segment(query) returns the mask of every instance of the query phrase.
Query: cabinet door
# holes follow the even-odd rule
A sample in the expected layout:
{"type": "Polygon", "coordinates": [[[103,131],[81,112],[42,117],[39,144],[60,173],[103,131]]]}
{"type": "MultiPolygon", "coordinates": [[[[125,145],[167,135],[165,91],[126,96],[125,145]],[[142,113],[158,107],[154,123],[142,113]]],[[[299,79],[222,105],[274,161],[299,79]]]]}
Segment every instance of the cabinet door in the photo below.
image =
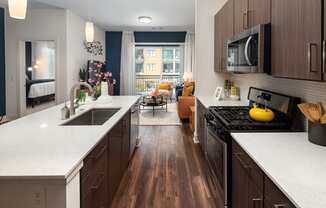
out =
{"type": "Polygon", "coordinates": [[[234,33],[237,34],[238,34],[249,28],[249,24],[248,9],[248,0],[234,0],[234,33]]]}
{"type": "Polygon", "coordinates": [[[127,114],[124,119],[123,124],[123,140],[121,156],[121,176],[123,176],[125,171],[127,170],[129,164],[130,152],[130,113],[127,113],[127,114]]]}
{"type": "Polygon", "coordinates": [[[246,173],[246,167],[244,167],[238,159],[236,154],[233,154],[232,157],[232,207],[235,208],[248,208],[249,202],[249,179],[246,173]]]}
{"type": "Polygon", "coordinates": [[[201,146],[202,151],[205,155],[206,151],[206,132],[205,119],[205,115],[206,109],[203,105],[198,99],[197,102],[197,129],[198,139],[201,146]]]}
{"type": "Polygon", "coordinates": [[[111,131],[109,135],[109,140],[108,144],[109,152],[108,157],[109,157],[108,161],[109,182],[108,180],[109,192],[109,202],[111,203],[115,194],[118,189],[120,183],[121,177],[121,155],[122,151],[123,135],[122,131],[123,121],[120,121],[111,131]]]}
{"type": "Polygon", "coordinates": [[[263,192],[263,184],[264,176],[262,172],[256,165],[248,155],[234,142],[232,145],[232,208],[263,208],[263,203],[264,199],[263,192]]]}
{"type": "Polygon", "coordinates": [[[264,188],[265,197],[264,204],[264,208],[295,208],[295,207],[289,200],[274,184],[270,179],[266,177],[265,179],[264,188]]]}
{"type": "Polygon", "coordinates": [[[214,64],[214,68],[216,72],[226,72],[227,70],[227,40],[233,36],[234,34],[234,30],[233,26],[234,22],[233,8],[234,0],[230,0],[225,3],[225,4],[221,10],[219,11],[215,17],[215,54],[214,56],[215,60],[214,64]]]}
{"type": "Polygon", "coordinates": [[[214,71],[217,72],[221,72],[221,66],[222,48],[222,40],[223,32],[221,18],[221,14],[219,11],[215,16],[215,25],[214,44],[214,71]]]}
{"type": "Polygon", "coordinates": [[[321,60],[322,26],[322,0],[273,0],[271,4],[272,6],[272,17],[271,21],[272,25],[272,74],[277,77],[311,80],[322,80],[321,65],[321,60]]]}
{"type": "Polygon", "coordinates": [[[271,21],[271,0],[249,0],[249,7],[248,11],[249,21],[249,26],[252,27],[257,26],[255,25],[270,23],[271,21]]]}
{"type": "Polygon", "coordinates": [[[221,61],[221,70],[222,72],[226,72],[227,70],[227,63],[228,57],[227,46],[227,42],[234,34],[234,25],[233,27],[234,21],[233,9],[234,5],[234,0],[228,0],[224,6],[221,11],[222,27],[222,40],[221,46],[222,44],[221,53],[222,54],[221,61]]]}

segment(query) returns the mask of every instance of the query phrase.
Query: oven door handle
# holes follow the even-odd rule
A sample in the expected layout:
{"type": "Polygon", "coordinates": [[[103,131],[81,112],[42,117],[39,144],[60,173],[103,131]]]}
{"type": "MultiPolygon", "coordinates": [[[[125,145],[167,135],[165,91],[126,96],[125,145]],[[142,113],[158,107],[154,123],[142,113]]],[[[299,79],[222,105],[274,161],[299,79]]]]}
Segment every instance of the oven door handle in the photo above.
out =
{"type": "Polygon", "coordinates": [[[247,41],[245,47],[245,58],[248,65],[251,66],[253,65],[250,60],[249,55],[249,49],[250,43],[253,38],[253,36],[250,36],[247,41]]]}

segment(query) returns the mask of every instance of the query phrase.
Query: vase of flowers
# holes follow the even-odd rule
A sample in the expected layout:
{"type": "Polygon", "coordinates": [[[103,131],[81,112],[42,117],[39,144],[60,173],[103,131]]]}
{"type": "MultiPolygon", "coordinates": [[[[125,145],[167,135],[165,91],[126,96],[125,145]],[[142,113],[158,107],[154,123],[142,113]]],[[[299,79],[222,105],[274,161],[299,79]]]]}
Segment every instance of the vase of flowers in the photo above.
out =
{"type": "Polygon", "coordinates": [[[113,93],[114,85],[116,84],[116,80],[113,77],[112,72],[96,72],[95,75],[95,79],[89,79],[88,82],[93,86],[95,93],[94,97],[95,97],[96,100],[99,96],[104,95],[113,95],[113,93]]]}

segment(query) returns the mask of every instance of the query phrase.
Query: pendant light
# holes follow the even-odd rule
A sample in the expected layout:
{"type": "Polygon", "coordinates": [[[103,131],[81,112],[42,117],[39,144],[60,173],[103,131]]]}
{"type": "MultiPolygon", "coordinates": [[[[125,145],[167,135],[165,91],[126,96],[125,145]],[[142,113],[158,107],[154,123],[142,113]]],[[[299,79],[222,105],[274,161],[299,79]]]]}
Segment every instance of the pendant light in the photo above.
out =
{"type": "Polygon", "coordinates": [[[86,42],[94,42],[94,23],[89,21],[87,22],[86,23],[85,28],[86,42]]]}
{"type": "Polygon", "coordinates": [[[87,10],[88,16],[89,21],[86,22],[85,27],[86,42],[94,42],[94,24],[91,20],[90,22],[90,13],[89,8],[90,8],[89,4],[89,0],[87,2],[88,6],[87,4],[88,12],[87,10]]]}
{"type": "Polygon", "coordinates": [[[27,4],[27,0],[8,0],[8,4],[10,17],[17,19],[24,19],[26,18],[27,4]]]}

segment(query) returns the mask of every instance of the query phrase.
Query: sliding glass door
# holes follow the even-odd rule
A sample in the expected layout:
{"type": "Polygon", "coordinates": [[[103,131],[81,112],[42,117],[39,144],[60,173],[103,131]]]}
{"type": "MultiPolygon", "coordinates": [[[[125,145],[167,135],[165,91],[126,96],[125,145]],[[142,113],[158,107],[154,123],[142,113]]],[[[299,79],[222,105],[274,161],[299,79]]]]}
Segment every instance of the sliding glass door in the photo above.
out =
{"type": "Polygon", "coordinates": [[[137,94],[144,95],[151,91],[161,82],[167,82],[171,83],[175,85],[180,83],[183,75],[184,67],[184,46],[136,46],[135,55],[136,82],[136,88],[137,94]]]}

